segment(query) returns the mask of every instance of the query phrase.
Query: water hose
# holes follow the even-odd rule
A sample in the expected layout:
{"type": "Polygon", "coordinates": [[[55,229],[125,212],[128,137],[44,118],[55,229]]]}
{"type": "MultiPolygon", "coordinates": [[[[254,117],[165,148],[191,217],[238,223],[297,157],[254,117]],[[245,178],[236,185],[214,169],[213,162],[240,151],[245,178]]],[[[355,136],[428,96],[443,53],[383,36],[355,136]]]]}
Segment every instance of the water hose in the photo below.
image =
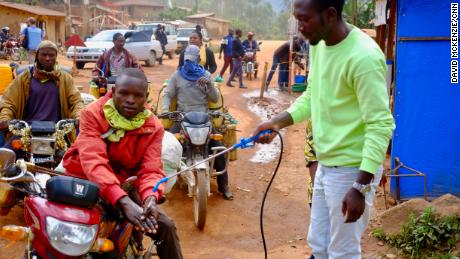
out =
{"type": "Polygon", "coordinates": [[[264,251],[264,255],[265,259],[268,259],[268,254],[266,242],[264,233],[263,220],[263,215],[265,203],[267,195],[276,176],[280,166],[283,157],[284,145],[282,135],[278,131],[270,130],[266,130],[259,133],[255,136],[247,138],[241,138],[239,142],[235,144],[231,147],[222,151],[203,160],[198,162],[193,165],[174,174],[163,178],[154,186],[153,191],[156,192],[161,184],[167,182],[170,178],[175,177],[195,167],[216,157],[229,152],[235,150],[239,148],[243,149],[255,146],[254,145],[254,141],[258,139],[262,135],[272,133],[276,133],[280,140],[280,153],[276,167],[268,184],[263,196],[260,212],[260,220],[259,218],[261,235],[263,243],[264,251]]]}

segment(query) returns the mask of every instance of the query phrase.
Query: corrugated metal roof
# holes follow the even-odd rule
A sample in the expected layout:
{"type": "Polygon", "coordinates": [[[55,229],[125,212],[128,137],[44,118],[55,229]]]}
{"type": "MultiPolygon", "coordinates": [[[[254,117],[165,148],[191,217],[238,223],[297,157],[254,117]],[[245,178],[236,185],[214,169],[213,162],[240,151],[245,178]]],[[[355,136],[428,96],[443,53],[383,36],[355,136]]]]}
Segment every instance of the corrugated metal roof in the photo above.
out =
{"type": "Polygon", "coordinates": [[[125,0],[123,1],[111,3],[116,7],[129,6],[141,6],[158,7],[165,7],[165,5],[161,3],[157,3],[151,0],[125,0]]]}
{"type": "Polygon", "coordinates": [[[206,17],[206,19],[212,20],[225,23],[230,23],[230,21],[225,19],[213,17],[206,17]]]}
{"type": "Polygon", "coordinates": [[[203,18],[211,16],[213,16],[216,14],[212,13],[200,13],[198,14],[192,15],[185,17],[188,18],[203,18]]]}
{"type": "Polygon", "coordinates": [[[22,4],[7,2],[0,2],[0,6],[2,6],[27,12],[38,15],[47,16],[54,16],[65,17],[64,13],[49,9],[48,9],[41,7],[22,4]]]}

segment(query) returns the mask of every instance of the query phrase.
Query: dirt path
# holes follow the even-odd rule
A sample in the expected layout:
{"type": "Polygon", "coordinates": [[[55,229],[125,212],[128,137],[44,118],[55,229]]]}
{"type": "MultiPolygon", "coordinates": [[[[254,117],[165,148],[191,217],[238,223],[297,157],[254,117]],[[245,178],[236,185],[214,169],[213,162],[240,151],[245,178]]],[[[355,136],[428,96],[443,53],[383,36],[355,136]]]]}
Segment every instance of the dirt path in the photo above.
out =
{"type": "MultiPolygon", "coordinates": [[[[276,148],[256,151],[261,147],[239,151],[239,159],[231,163],[229,169],[230,187],[236,198],[232,201],[225,201],[217,192],[217,186],[214,180],[211,187],[213,194],[209,199],[207,223],[203,231],[199,231],[194,225],[193,216],[192,199],[187,197],[185,192],[176,187],[170,194],[166,203],[162,206],[176,224],[185,258],[263,258],[263,248],[259,228],[259,212],[264,191],[276,161],[264,162],[276,148]]],[[[306,200],[306,191],[307,171],[304,164],[303,155],[305,125],[298,125],[284,131],[284,158],[276,179],[268,196],[265,208],[265,232],[270,258],[307,258],[310,252],[305,240],[309,219],[309,209],[306,200]]],[[[271,92],[261,106],[270,112],[259,115],[250,110],[248,106],[255,110],[259,107],[260,102],[250,96],[257,96],[261,81],[257,79],[246,83],[249,89],[231,88],[221,85],[226,105],[231,113],[238,121],[239,137],[248,136],[263,117],[269,116],[287,107],[295,98],[285,93],[271,92]]],[[[173,60],[167,60],[164,65],[144,69],[149,79],[153,82],[155,97],[163,81],[169,77],[175,69],[178,61],[177,57],[173,60]]],[[[0,239],[0,258],[20,258],[23,254],[23,244],[15,244],[6,248],[6,242],[0,239]]],[[[270,65],[273,51],[282,42],[263,42],[262,52],[257,55],[260,63],[267,61],[270,65]]],[[[8,217],[0,217],[0,225],[11,224],[23,224],[21,209],[17,207],[8,217]]],[[[91,63],[74,79],[77,85],[86,86],[90,78],[90,69],[91,63]]],[[[375,241],[366,235],[363,239],[364,252],[371,251],[368,258],[374,258],[376,246],[375,241]]],[[[62,64],[71,64],[67,60],[59,59],[62,64]]],[[[271,83],[275,86],[276,75],[271,83]]],[[[218,60],[219,69],[223,62],[218,60]]]]}

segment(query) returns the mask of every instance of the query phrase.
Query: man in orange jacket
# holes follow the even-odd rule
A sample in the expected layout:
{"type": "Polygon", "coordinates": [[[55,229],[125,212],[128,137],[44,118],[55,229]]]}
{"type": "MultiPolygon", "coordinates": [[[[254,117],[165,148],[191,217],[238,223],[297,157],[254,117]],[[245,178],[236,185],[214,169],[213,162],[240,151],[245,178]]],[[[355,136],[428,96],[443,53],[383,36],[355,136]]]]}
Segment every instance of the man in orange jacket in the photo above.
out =
{"type": "Polygon", "coordinates": [[[121,73],[112,92],[101,98],[95,103],[83,110],[80,117],[80,133],[75,143],[64,156],[64,166],[68,174],[80,178],[85,178],[98,184],[100,188],[100,197],[106,202],[120,209],[131,223],[135,224],[136,229],[144,232],[156,240],[158,257],[171,259],[182,258],[181,248],[174,223],[161,211],[156,206],[164,191],[162,187],[155,194],[152,190],[154,186],[165,174],[162,168],[161,153],[164,130],[158,119],[146,108],[147,92],[147,79],[141,70],[133,68],[128,68],[121,73]],[[131,176],[137,176],[135,186],[140,198],[137,204],[120,186],[121,183],[131,176]]]}

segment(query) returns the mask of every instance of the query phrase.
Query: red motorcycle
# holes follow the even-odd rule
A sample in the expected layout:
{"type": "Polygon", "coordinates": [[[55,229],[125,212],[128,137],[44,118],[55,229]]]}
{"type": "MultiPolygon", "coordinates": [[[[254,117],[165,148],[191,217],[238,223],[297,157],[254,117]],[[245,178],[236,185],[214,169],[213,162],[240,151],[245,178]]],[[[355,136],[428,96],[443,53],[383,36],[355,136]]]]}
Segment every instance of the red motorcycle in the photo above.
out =
{"type": "MultiPolygon", "coordinates": [[[[115,208],[100,201],[98,196],[99,190],[98,186],[90,181],[56,174],[49,169],[38,167],[21,159],[16,160],[15,153],[8,149],[0,148],[0,197],[7,197],[0,201],[0,207],[11,206],[19,195],[24,195],[24,212],[26,227],[7,225],[0,228],[0,237],[15,241],[28,241],[24,258],[151,258],[155,247],[152,241],[147,251],[142,248],[143,233],[135,231],[133,225],[115,208]],[[46,186],[42,186],[36,179],[36,175],[41,172],[56,175],[46,182],[46,186]]],[[[136,177],[131,177],[121,186],[130,194],[136,177]]]]}
{"type": "Polygon", "coordinates": [[[19,44],[17,40],[11,37],[7,40],[7,41],[3,43],[2,49],[0,52],[0,58],[6,59],[8,60],[19,61],[20,57],[19,56],[19,44]]]}

